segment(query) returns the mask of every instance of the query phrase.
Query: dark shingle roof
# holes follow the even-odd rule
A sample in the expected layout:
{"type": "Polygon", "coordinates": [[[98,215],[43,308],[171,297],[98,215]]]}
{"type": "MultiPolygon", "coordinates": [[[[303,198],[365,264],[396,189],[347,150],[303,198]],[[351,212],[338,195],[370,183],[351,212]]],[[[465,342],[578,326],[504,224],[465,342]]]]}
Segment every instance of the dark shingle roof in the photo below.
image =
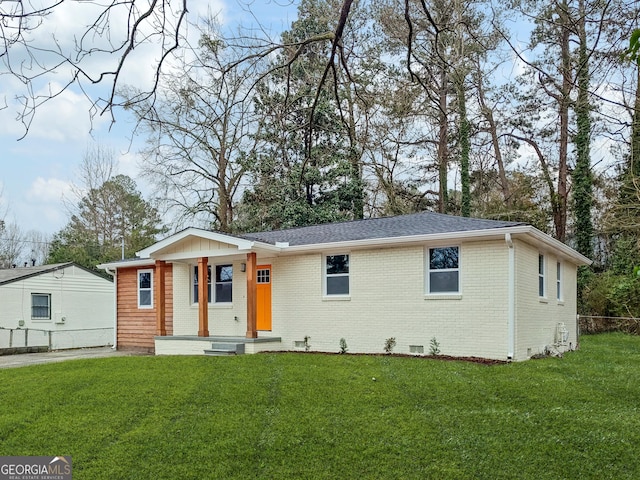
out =
{"type": "Polygon", "coordinates": [[[0,285],[3,285],[33,277],[43,274],[60,270],[72,266],[81,270],[83,270],[107,281],[113,281],[93,270],[84,267],[73,262],[65,262],[63,263],[52,264],[30,267],[21,267],[6,269],[0,269],[0,285]]]}
{"type": "Polygon", "coordinates": [[[292,246],[330,243],[360,240],[404,237],[406,236],[440,234],[511,227],[525,225],[526,223],[489,220],[461,217],[428,212],[389,217],[376,218],[338,223],[331,223],[283,230],[252,233],[241,235],[245,238],[271,244],[278,242],[287,242],[292,246]]]}
{"type": "Polygon", "coordinates": [[[0,269],[0,285],[39,275],[45,273],[58,270],[66,267],[72,264],[72,262],[67,262],[65,263],[52,264],[30,267],[21,267],[6,269],[0,269]]]}

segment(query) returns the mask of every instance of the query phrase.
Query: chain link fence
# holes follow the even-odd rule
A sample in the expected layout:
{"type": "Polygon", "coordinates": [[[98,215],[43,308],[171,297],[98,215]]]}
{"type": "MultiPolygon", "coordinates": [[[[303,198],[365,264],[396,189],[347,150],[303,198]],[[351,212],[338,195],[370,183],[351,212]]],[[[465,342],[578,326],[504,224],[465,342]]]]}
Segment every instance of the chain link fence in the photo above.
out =
{"type": "Polygon", "coordinates": [[[579,315],[579,326],[581,334],[592,334],[617,331],[635,335],[640,335],[640,319],[631,317],[615,317],[593,316],[585,316],[579,315]]]}
{"type": "Polygon", "coordinates": [[[30,348],[45,347],[51,350],[105,346],[113,345],[114,332],[114,328],[103,328],[70,330],[50,330],[26,328],[12,328],[0,327],[0,349],[30,348]]]}

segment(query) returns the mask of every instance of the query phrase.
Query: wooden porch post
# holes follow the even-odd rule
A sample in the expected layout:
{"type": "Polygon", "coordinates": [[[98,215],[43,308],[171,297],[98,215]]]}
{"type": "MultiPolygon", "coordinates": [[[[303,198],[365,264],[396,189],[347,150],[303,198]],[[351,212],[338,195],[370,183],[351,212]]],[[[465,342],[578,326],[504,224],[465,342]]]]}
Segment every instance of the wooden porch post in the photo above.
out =
{"type": "Polygon", "coordinates": [[[257,270],[256,252],[252,252],[247,254],[246,270],[247,286],[247,327],[246,338],[257,338],[257,286],[256,282],[257,270]]]}
{"type": "Polygon", "coordinates": [[[156,260],[155,265],[155,291],[156,313],[156,335],[161,336],[166,336],[166,311],[165,292],[166,288],[165,281],[165,273],[166,261],[156,260]]]}
{"type": "Polygon", "coordinates": [[[198,261],[198,294],[199,316],[199,324],[198,337],[209,337],[208,322],[208,257],[201,257],[198,261]]]}

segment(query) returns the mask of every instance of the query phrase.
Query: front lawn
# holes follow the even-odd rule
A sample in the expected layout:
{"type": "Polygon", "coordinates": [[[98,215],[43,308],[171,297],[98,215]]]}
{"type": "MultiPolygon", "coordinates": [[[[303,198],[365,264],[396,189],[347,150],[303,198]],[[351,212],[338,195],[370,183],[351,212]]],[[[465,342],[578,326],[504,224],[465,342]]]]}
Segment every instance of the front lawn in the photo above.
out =
{"type": "Polygon", "coordinates": [[[94,479],[361,478],[484,478],[489,479],[640,478],[640,337],[607,334],[582,337],[582,349],[560,358],[492,366],[406,357],[303,354],[264,354],[235,357],[115,357],[0,370],[0,455],[72,455],[74,479],[94,479]]]}

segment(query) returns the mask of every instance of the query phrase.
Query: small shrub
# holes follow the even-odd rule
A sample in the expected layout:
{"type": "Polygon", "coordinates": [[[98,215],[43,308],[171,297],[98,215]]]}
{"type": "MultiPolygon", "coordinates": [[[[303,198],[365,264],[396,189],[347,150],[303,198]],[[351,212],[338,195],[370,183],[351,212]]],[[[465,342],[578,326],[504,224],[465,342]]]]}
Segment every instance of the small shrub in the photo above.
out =
{"type": "Polygon", "coordinates": [[[341,338],[339,342],[340,350],[340,354],[344,354],[347,353],[348,349],[347,343],[345,339],[343,338],[341,338]]]}
{"type": "Polygon", "coordinates": [[[430,343],[429,355],[434,356],[436,356],[440,354],[440,345],[435,336],[431,338],[430,343]]]}
{"type": "Polygon", "coordinates": [[[391,337],[385,340],[384,349],[385,353],[390,354],[392,353],[394,348],[396,345],[396,341],[395,337],[391,337]]]}

